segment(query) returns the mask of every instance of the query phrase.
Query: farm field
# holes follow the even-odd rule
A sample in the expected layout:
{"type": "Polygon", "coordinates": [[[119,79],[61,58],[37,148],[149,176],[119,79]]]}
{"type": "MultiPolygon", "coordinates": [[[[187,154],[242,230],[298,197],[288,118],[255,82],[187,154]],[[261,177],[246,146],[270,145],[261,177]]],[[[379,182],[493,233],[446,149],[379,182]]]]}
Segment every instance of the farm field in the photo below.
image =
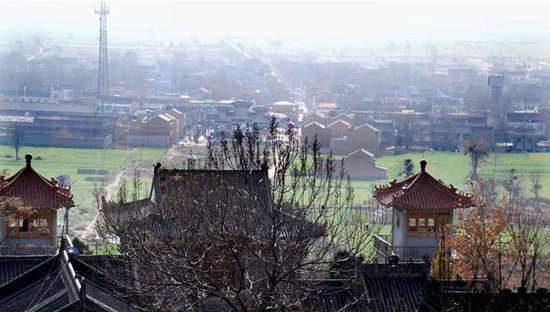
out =
{"type": "MultiPolygon", "coordinates": [[[[112,195],[121,179],[126,179],[128,192],[132,193],[133,187],[131,182],[135,168],[140,169],[141,179],[141,197],[146,196],[150,187],[153,163],[160,160],[164,164],[176,165],[183,162],[183,156],[190,147],[178,147],[167,154],[165,149],[144,148],[140,149],[110,149],[105,151],[101,162],[102,149],[51,148],[23,146],[20,151],[20,160],[16,162],[14,149],[10,146],[0,146],[0,170],[6,170],[7,175],[13,175],[25,165],[24,154],[33,153],[33,167],[47,178],[56,177],[64,173],[70,177],[76,207],[71,210],[71,229],[81,231],[92,222],[96,214],[92,192],[97,187],[109,185],[112,195]],[[98,177],[105,181],[96,182],[94,177],[97,167],[108,172],[98,177]]],[[[387,183],[395,178],[399,179],[398,174],[404,159],[411,158],[415,166],[415,171],[419,171],[419,162],[423,156],[428,160],[427,170],[436,177],[441,179],[447,184],[452,184],[461,190],[468,190],[467,180],[471,170],[469,157],[459,153],[441,152],[428,152],[424,153],[412,153],[396,156],[382,156],[375,159],[377,164],[388,168],[388,179],[375,181],[352,181],[355,192],[355,202],[360,203],[372,198],[372,191],[375,185],[387,183]]],[[[515,168],[520,176],[524,177],[523,188],[525,197],[532,197],[529,189],[528,174],[537,171],[543,172],[541,196],[545,201],[550,201],[550,153],[531,153],[527,154],[501,154],[487,157],[478,171],[481,176],[492,177],[493,175],[498,179],[504,178],[511,168],[515,168]]]]}
{"type": "MultiPolygon", "coordinates": [[[[93,190],[97,187],[111,183],[115,180],[115,176],[124,168],[128,166],[143,168],[143,171],[152,170],[152,163],[166,153],[165,149],[144,148],[130,149],[110,149],[103,151],[99,149],[65,148],[35,147],[22,146],[19,153],[20,160],[15,161],[15,152],[12,146],[0,146],[0,170],[5,170],[8,176],[14,174],[25,166],[24,154],[29,153],[33,155],[32,167],[46,178],[57,177],[63,174],[69,175],[72,185],[71,191],[74,196],[75,208],[71,209],[70,218],[71,228],[83,227],[91,222],[95,218],[95,213],[93,190]],[[106,170],[105,174],[98,175],[100,181],[96,182],[95,173],[97,168],[106,170]]],[[[150,178],[143,180],[143,187],[150,186],[150,178]]],[[[58,222],[64,217],[60,212],[58,222]]]]}
{"type": "MultiPolygon", "coordinates": [[[[394,179],[403,179],[398,174],[402,166],[404,160],[408,158],[412,159],[415,167],[415,172],[421,169],[419,163],[424,156],[428,162],[427,167],[427,171],[434,176],[444,181],[447,185],[452,184],[460,190],[468,190],[467,181],[471,171],[471,166],[469,157],[460,153],[444,152],[427,152],[425,153],[412,153],[396,156],[384,156],[376,157],[375,160],[378,165],[388,168],[388,180],[368,181],[353,181],[352,183],[355,190],[355,199],[357,203],[361,203],[368,199],[372,198],[372,191],[376,185],[388,183],[394,179]]],[[[523,193],[524,197],[533,197],[530,191],[528,179],[529,174],[533,172],[542,172],[541,183],[543,187],[541,191],[541,198],[545,200],[550,200],[550,153],[519,153],[515,154],[501,154],[491,155],[485,159],[478,170],[480,177],[494,177],[498,180],[505,178],[513,167],[522,179],[523,193]]]]}

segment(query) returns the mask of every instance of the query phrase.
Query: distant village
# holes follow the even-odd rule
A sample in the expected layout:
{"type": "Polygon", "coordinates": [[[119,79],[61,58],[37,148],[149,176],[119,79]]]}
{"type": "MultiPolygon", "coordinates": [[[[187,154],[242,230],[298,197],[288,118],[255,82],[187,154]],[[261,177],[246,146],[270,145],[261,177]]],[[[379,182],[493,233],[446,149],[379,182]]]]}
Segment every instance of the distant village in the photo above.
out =
{"type": "Polygon", "coordinates": [[[322,60],[308,62],[296,57],[278,58],[274,65],[267,54],[245,54],[224,43],[189,45],[165,48],[167,56],[164,61],[153,61],[154,51],[148,49],[120,52],[111,57],[111,81],[108,93],[98,102],[93,80],[76,83],[71,80],[71,72],[97,73],[89,54],[67,47],[46,45],[42,40],[31,44],[19,43],[4,57],[15,62],[5,64],[4,74],[12,73],[17,79],[3,78],[3,88],[0,92],[0,127],[4,131],[0,143],[9,144],[9,131],[15,127],[26,131],[26,145],[85,147],[169,147],[183,140],[218,139],[222,133],[230,133],[235,125],[250,126],[266,129],[272,117],[296,125],[305,137],[317,134],[324,148],[345,156],[363,148],[373,155],[385,155],[424,150],[459,150],[462,143],[472,137],[481,137],[490,148],[504,152],[547,152],[550,146],[549,108],[550,71],[543,62],[518,62],[496,59],[486,68],[466,61],[428,59],[410,63],[387,60],[325,64],[322,60]],[[15,74],[12,67],[22,61],[27,68],[15,74]],[[60,71],[58,80],[49,79],[49,71],[60,71]],[[24,56],[37,52],[36,56],[27,61],[24,56]]]}
{"type": "Polygon", "coordinates": [[[68,212],[76,206],[71,187],[34,169],[32,154],[25,154],[21,170],[0,180],[0,311],[424,311],[550,311],[550,231],[541,216],[526,212],[515,198],[498,195],[495,188],[472,174],[471,188],[457,187],[431,173],[428,158],[413,164],[417,170],[403,170],[398,179],[389,181],[388,168],[376,164],[376,157],[416,152],[439,151],[472,154],[465,143],[475,141],[488,153],[550,152],[550,68],[543,61],[497,58],[489,60],[427,57],[411,61],[395,58],[331,61],[320,56],[284,55],[242,45],[232,38],[211,42],[190,42],[160,47],[111,47],[108,88],[99,93],[96,81],[101,65],[96,63],[96,49],[49,43],[42,35],[15,42],[2,52],[0,103],[0,144],[13,146],[16,133],[24,133],[19,144],[27,146],[109,149],[151,147],[166,149],[199,145],[209,149],[200,166],[191,161],[177,168],[157,163],[147,169],[152,176],[144,198],[124,194],[114,198],[97,191],[97,239],[104,243],[99,251],[74,236],[68,212]],[[372,200],[355,203],[350,181],[375,181],[375,189],[363,192],[372,200]]]}

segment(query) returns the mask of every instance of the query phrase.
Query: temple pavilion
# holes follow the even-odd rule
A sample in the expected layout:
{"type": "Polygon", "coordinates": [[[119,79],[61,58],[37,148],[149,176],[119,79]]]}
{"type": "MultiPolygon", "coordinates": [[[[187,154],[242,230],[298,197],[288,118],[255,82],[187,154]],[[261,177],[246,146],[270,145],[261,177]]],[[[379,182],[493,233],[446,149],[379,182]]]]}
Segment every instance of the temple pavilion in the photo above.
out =
{"type": "Polygon", "coordinates": [[[0,222],[4,225],[0,227],[0,254],[29,253],[55,253],[57,242],[57,210],[63,208],[67,209],[74,206],[70,187],[63,187],[53,178],[48,180],[32,168],[32,155],[28,153],[25,157],[26,166],[9,178],[0,177],[0,199],[7,197],[17,197],[22,201],[23,205],[30,208],[31,213],[11,220],[6,220],[4,214],[0,214],[0,222]]]}
{"type": "Polygon", "coordinates": [[[374,245],[377,252],[377,259],[382,261],[394,254],[403,260],[419,260],[427,257],[433,257],[437,251],[438,242],[441,237],[441,231],[452,231],[453,216],[455,209],[464,208],[475,206],[473,197],[466,193],[458,191],[452,184],[448,186],[438,179],[426,172],[427,161],[423,159],[420,163],[421,168],[420,172],[402,181],[393,180],[389,185],[375,186],[374,197],[384,206],[392,209],[392,230],[391,235],[376,235],[374,245]]]}

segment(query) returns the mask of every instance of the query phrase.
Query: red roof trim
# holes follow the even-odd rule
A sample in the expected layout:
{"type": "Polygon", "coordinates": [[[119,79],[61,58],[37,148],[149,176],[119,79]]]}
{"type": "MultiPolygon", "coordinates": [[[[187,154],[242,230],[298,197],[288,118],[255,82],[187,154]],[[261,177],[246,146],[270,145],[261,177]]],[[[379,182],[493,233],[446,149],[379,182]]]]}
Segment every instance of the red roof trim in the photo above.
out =
{"type": "Polygon", "coordinates": [[[37,209],[56,209],[74,205],[73,196],[70,191],[70,187],[66,188],[58,185],[55,179],[48,180],[34,170],[30,165],[32,157],[29,153],[25,157],[27,161],[27,165],[12,176],[6,179],[0,178],[0,196],[13,197],[17,197],[21,199],[25,205],[37,209]]]}
{"type": "Polygon", "coordinates": [[[374,196],[381,204],[387,207],[391,207],[396,206],[408,209],[424,210],[465,208],[475,206],[473,197],[463,192],[457,192],[457,190],[453,185],[447,186],[440,180],[438,180],[425,171],[426,162],[422,163],[421,161],[422,171],[416,174],[411,177],[399,182],[395,180],[388,185],[376,186],[374,196]]]}

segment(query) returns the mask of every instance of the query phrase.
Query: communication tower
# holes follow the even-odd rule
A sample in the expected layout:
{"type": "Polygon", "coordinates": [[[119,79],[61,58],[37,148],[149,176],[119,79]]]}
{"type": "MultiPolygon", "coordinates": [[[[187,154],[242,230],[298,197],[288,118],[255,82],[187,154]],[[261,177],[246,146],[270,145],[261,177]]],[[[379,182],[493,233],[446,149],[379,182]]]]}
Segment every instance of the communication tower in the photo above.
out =
{"type": "Polygon", "coordinates": [[[99,49],[98,72],[97,97],[98,104],[100,104],[109,93],[109,83],[108,60],[107,31],[107,16],[111,9],[107,6],[105,1],[102,1],[99,8],[95,7],[95,13],[100,15],[100,36],[99,49]]]}

